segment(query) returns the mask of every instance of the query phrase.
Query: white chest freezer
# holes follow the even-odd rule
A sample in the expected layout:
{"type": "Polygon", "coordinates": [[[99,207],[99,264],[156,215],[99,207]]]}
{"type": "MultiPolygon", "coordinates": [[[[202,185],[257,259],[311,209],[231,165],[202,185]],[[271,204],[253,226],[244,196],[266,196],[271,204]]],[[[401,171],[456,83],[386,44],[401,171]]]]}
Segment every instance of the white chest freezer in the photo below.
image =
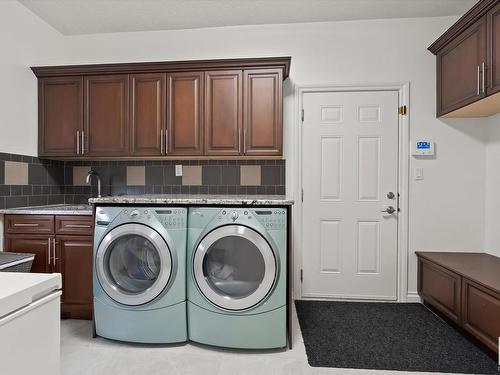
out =
{"type": "Polygon", "coordinates": [[[60,316],[61,274],[46,274],[7,272],[0,273],[0,373],[8,375],[51,375],[60,373],[60,316]]]}

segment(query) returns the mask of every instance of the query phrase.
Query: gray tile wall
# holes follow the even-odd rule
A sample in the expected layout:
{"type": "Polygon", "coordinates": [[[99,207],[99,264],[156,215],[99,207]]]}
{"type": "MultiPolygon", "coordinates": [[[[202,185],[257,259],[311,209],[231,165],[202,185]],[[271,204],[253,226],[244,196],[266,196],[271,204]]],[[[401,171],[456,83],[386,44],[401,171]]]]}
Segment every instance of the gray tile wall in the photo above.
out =
{"type": "Polygon", "coordinates": [[[89,169],[94,169],[101,177],[103,195],[169,194],[238,194],[242,195],[285,194],[285,160],[201,160],[179,161],[78,161],[65,163],[65,183],[64,190],[66,203],[83,203],[92,195],[96,195],[96,184],[86,185],[84,177],[89,169]],[[183,171],[182,176],[175,176],[175,165],[181,164],[183,171]]]}
{"type": "Polygon", "coordinates": [[[0,153],[0,208],[7,208],[64,203],[65,199],[64,192],[64,162],[60,161],[42,160],[35,157],[4,153],[0,153]]]}
{"type": "Polygon", "coordinates": [[[96,183],[86,184],[85,177],[91,167],[102,177],[102,195],[172,194],[238,194],[242,195],[285,194],[285,160],[206,160],[172,161],[58,161],[44,160],[28,156],[0,153],[0,208],[11,208],[15,207],[64,203],[73,204],[85,203],[89,197],[97,194],[96,183]],[[175,165],[182,165],[182,176],[175,176],[175,165]]]}

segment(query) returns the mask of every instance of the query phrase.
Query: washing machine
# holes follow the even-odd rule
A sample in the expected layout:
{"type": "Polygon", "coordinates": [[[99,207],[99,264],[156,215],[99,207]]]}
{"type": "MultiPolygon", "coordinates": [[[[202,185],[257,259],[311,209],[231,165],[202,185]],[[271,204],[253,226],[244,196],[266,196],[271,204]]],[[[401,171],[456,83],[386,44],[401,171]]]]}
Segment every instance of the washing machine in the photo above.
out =
{"type": "Polygon", "coordinates": [[[186,260],[187,208],[102,206],[96,208],[95,224],[93,280],[95,329],[98,336],[123,341],[143,343],[174,343],[187,341],[186,300],[186,285],[185,280],[186,260]]]}
{"type": "Polygon", "coordinates": [[[251,349],[285,348],[287,340],[286,329],[287,217],[285,208],[230,208],[200,207],[188,209],[188,251],[187,284],[188,302],[187,306],[189,339],[200,343],[223,347],[251,349]]]}

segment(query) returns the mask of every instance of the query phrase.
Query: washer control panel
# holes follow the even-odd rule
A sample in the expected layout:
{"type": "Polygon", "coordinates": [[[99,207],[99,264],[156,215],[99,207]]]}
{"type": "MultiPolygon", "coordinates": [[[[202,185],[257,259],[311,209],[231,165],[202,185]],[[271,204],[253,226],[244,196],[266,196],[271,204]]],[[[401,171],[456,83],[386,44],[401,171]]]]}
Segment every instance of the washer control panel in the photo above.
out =
{"type": "Polygon", "coordinates": [[[257,219],[266,229],[271,230],[282,230],[286,229],[287,217],[286,213],[286,209],[280,208],[269,208],[267,209],[256,209],[252,210],[254,215],[257,219]]]}

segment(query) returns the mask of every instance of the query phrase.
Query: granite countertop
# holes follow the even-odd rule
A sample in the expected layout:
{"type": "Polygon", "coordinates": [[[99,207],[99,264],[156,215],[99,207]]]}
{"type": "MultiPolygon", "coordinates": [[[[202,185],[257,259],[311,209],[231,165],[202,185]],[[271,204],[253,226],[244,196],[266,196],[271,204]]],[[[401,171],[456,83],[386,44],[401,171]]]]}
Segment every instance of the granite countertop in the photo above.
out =
{"type": "Polygon", "coordinates": [[[0,214],[12,214],[35,215],[93,215],[92,205],[80,205],[58,204],[59,205],[36,206],[5,209],[0,209],[0,214]]]}
{"type": "Polygon", "coordinates": [[[244,196],[218,195],[194,195],[188,194],[184,195],[148,195],[126,196],[115,196],[89,199],[89,204],[171,204],[194,205],[248,205],[271,206],[276,206],[293,205],[294,201],[287,198],[281,195],[244,196]]]}

